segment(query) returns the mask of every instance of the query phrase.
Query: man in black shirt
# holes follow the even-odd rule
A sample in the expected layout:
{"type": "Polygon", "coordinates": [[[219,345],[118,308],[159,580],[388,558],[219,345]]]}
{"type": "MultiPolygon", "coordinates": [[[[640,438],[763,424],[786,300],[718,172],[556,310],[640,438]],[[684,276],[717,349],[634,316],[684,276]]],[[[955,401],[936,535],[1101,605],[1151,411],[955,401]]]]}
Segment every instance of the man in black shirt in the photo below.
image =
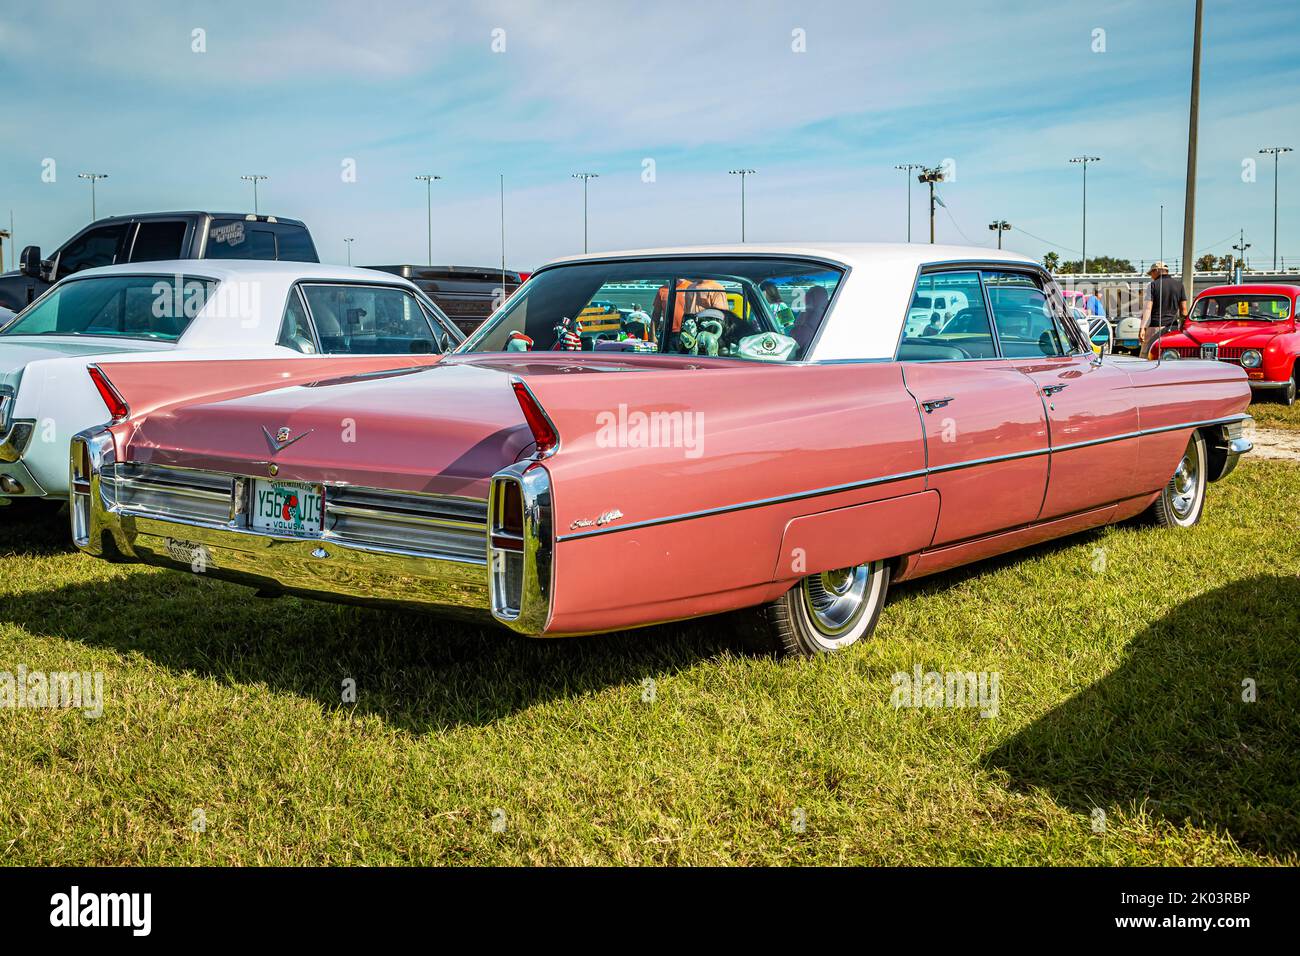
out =
{"type": "Polygon", "coordinates": [[[1142,358],[1148,357],[1151,346],[1165,331],[1179,327],[1180,321],[1188,316],[1188,303],[1183,283],[1170,277],[1167,267],[1162,261],[1156,261],[1148,272],[1151,279],[1143,309],[1143,320],[1140,334],[1142,358]]]}

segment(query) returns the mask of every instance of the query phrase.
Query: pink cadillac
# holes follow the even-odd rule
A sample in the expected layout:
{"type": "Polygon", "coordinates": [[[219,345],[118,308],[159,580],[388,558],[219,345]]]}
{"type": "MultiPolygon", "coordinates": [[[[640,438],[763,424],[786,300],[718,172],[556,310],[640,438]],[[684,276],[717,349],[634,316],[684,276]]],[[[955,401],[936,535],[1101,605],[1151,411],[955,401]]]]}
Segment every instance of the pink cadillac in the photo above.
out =
{"type": "Polygon", "coordinates": [[[336,367],[331,359],[234,363],[104,363],[92,370],[116,407],[113,425],[80,433],[71,451],[72,531],[77,545],[94,556],[197,570],[275,593],[404,606],[487,619],[532,636],[571,636],[752,608],[752,631],[777,651],[811,654],[841,649],[872,633],[889,585],[1089,528],[1146,514],[1155,524],[1185,528],[1200,520],[1208,483],[1226,476],[1250,445],[1240,434],[1251,391],[1241,368],[1215,363],[1158,363],[1094,353],[1064,309],[1060,291],[1038,264],[1013,254],[960,246],[829,245],[684,248],[586,256],[543,267],[455,353],[424,367],[336,367]],[[927,317],[917,311],[940,299],[959,306],[927,317]]]}

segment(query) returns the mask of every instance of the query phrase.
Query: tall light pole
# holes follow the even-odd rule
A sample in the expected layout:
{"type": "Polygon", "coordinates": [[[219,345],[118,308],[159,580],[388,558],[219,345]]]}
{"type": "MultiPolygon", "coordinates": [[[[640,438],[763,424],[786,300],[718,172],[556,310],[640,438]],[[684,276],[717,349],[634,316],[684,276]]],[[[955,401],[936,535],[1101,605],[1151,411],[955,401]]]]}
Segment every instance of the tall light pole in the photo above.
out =
{"type": "Polygon", "coordinates": [[[1086,155],[1069,159],[1069,163],[1082,164],[1083,170],[1083,182],[1082,233],[1081,268],[1082,274],[1087,274],[1086,246],[1086,231],[1087,167],[1088,163],[1100,161],[1100,157],[1086,155]]]}
{"type": "Polygon", "coordinates": [[[1194,230],[1198,124],[1199,120],[1199,91],[1203,13],[1203,0],[1196,0],[1195,11],[1191,82],[1190,89],[1187,167],[1185,193],[1184,229],[1181,272],[1186,298],[1191,302],[1194,298],[1194,230]]]}
{"type": "Polygon", "coordinates": [[[432,242],[431,238],[432,234],[431,217],[431,185],[433,181],[441,180],[441,175],[425,174],[415,175],[416,181],[424,181],[426,184],[426,204],[427,218],[428,264],[432,266],[432,242]]]}
{"type": "Polygon", "coordinates": [[[1002,250],[1002,233],[1010,229],[1012,225],[1005,220],[997,220],[989,224],[988,228],[997,232],[997,249],[1002,250]]]}
{"type": "Polygon", "coordinates": [[[353,237],[348,237],[344,239],[347,251],[347,263],[350,267],[352,265],[351,252],[352,244],[356,239],[353,237]]]}
{"type": "Polygon", "coordinates": [[[1160,204],[1159,227],[1159,260],[1163,262],[1163,231],[1164,203],[1160,204]]]}
{"type": "Polygon", "coordinates": [[[1273,244],[1273,271],[1276,272],[1278,268],[1277,239],[1278,229],[1278,157],[1281,153],[1293,151],[1291,147],[1280,146],[1278,147],[1269,147],[1258,150],[1260,154],[1273,154],[1275,162],[1274,191],[1273,244]]]}
{"type": "Polygon", "coordinates": [[[933,167],[931,168],[923,168],[922,172],[917,176],[917,181],[929,185],[929,199],[930,245],[935,243],[935,204],[934,183],[943,181],[943,171],[941,167],[933,167]]]}
{"type": "Polygon", "coordinates": [[[595,178],[599,178],[599,174],[587,172],[571,173],[571,178],[582,180],[583,186],[583,228],[584,244],[583,249],[584,255],[588,250],[588,180],[595,178]]]}
{"type": "Polygon", "coordinates": [[[907,240],[910,244],[912,240],[911,217],[912,207],[910,195],[911,193],[911,172],[916,169],[924,169],[924,164],[909,164],[896,164],[893,168],[904,172],[907,185],[907,240]]]}
{"type": "Polygon", "coordinates": [[[258,182],[267,180],[269,177],[265,175],[255,174],[241,175],[241,180],[252,182],[254,198],[254,211],[255,215],[259,213],[258,198],[258,182]]]}
{"type": "Polygon", "coordinates": [[[743,244],[746,240],[745,218],[745,184],[747,176],[756,173],[756,170],[749,168],[728,170],[728,174],[740,176],[741,188],[741,241],[743,244]]]}
{"type": "Polygon", "coordinates": [[[108,178],[108,174],[82,172],[78,174],[78,178],[89,180],[91,185],[92,199],[92,222],[97,218],[96,205],[96,195],[95,186],[97,181],[108,178]]]}

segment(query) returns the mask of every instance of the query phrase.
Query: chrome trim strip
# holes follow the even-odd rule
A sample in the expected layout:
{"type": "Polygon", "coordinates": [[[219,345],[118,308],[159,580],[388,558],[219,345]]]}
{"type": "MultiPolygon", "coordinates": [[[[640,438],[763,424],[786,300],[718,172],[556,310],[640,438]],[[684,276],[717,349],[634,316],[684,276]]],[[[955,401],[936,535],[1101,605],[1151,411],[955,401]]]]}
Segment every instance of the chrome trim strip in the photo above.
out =
{"type": "Polygon", "coordinates": [[[982,465],[1035,457],[1075,449],[1183,429],[1228,424],[1249,419],[1250,415],[1240,414],[1224,418],[1171,425],[1061,446],[976,459],[946,465],[928,466],[924,469],[855,482],[702,510],[623,524],[594,528],[557,536],[556,543],[728,513],[821,496],[919,477],[982,465]]]}
{"type": "Polygon", "coordinates": [[[326,506],[329,515],[347,515],[426,527],[432,527],[479,532],[485,532],[484,522],[468,521],[459,521],[451,519],[429,517],[402,511],[380,509],[339,503],[330,499],[326,506]]]}
{"type": "Polygon", "coordinates": [[[617,525],[609,525],[557,536],[556,543],[570,540],[705,517],[831,494],[924,476],[928,473],[926,469],[918,470],[817,489],[806,492],[794,493],[725,506],[617,525]]]}

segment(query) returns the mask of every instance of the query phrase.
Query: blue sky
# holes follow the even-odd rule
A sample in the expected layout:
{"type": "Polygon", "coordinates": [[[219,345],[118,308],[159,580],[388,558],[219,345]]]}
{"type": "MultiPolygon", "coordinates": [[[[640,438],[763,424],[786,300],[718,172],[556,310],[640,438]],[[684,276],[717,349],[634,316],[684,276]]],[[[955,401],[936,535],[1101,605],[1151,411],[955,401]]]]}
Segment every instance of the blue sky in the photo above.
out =
{"type": "MultiPolygon", "coordinates": [[[[1159,205],[1165,203],[1164,258],[1175,259],[1181,246],[1192,0],[1129,2],[699,2],[251,3],[137,2],[116,7],[52,3],[0,12],[0,72],[6,83],[6,134],[0,149],[0,220],[13,209],[17,242],[52,249],[89,219],[89,188],[78,171],[107,172],[98,189],[100,215],[175,208],[251,209],[251,190],[239,174],[262,173],[261,211],[305,219],[325,261],[343,261],[349,235],[357,264],[426,259],[425,192],[417,172],[444,176],[433,188],[434,259],[443,263],[499,263],[498,172],[506,176],[506,261],[516,269],[582,250],[582,188],[569,174],[590,170],[590,243],[593,250],[737,240],[740,188],[727,169],[750,166],[746,230],[751,241],[903,239],[907,192],[894,163],[951,161],[957,178],[941,188],[938,240],[992,245],[991,219],[1011,220],[1006,246],[1038,257],[1052,247],[1069,258],[1080,248],[1080,171],[1067,158],[1086,152],[1103,158],[1089,169],[1088,252],[1151,260],[1159,254],[1159,205]],[[56,181],[41,180],[46,158],[55,160],[56,181]],[[194,30],[203,30],[206,52],[194,52],[194,30]],[[341,173],[354,160],[355,183],[341,173]]],[[[1265,145],[1300,146],[1300,6],[1292,0],[1206,0],[1196,250],[1226,253],[1243,227],[1255,262],[1272,260],[1273,166],[1256,152],[1265,145]],[[1256,182],[1243,182],[1242,161],[1259,160],[1256,182]]],[[[1282,156],[1279,252],[1300,266],[1300,158],[1282,156]]],[[[925,236],[925,197],[913,186],[913,236],[925,236]]]]}

